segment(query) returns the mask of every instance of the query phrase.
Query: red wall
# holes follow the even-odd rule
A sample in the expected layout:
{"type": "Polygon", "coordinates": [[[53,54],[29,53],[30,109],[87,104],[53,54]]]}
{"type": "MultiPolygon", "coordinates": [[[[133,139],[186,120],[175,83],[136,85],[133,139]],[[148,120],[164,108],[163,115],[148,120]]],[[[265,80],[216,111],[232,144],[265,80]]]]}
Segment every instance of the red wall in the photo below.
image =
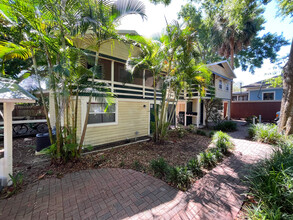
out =
{"type": "Polygon", "coordinates": [[[281,106],[281,102],[232,102],[231,105],[231,118],[235,119],[244,118],[254,115],[257,116],[261,115],[262,116],[262,120],[267,121],[271,121],[275,119],[276,113],[276,112],[280,111],[281,106]]]}

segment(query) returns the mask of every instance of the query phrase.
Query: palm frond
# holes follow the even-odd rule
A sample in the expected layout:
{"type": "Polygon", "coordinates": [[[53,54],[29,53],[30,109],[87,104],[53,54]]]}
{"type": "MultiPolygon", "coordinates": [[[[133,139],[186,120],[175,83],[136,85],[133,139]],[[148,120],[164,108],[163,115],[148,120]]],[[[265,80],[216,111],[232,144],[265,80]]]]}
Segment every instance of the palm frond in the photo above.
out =
{"type": "Polygon", "coordinates": [[[118,20],[127,15],[134,14],[140,15],[143,18],[141,19],[146,19],[147,17],[145,11],[145,6],[143,2],[138,0],[117,0],[114,4],[114,11],[115,9],[117,13],[117,17],[116,20],[118,20]]]}

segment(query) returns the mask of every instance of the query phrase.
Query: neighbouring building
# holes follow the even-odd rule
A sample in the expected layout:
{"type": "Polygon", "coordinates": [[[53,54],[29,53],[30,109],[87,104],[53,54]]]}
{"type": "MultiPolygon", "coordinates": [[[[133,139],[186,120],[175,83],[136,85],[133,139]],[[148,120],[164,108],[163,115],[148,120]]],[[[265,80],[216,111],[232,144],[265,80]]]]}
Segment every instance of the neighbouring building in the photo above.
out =
{"type": "Polygon", "coordinates": [[[240,87],[245,91],[241,92],[234,92],[232,96],[231,117],[236,119],[241,118],[245,118],[253,116],[257,116],[261,115],[261,118],[265,121],[271,121],[276,117],[276,112],[280,110],[281,103],[283,91],[283,87],[274,87],[270,84],[269,84],[267,80],[264,80],[240,87]]]}
{"type": "MultiPolygon", "coordinates": [[[[151,135],[151,123],[154,119],[152,113],[154,106],[153,97],[154,99],[154,88],[157,92],[157,103],[160,104],[161,97],[160,82],[156,89],[153,86],[153,78],[151,72],[147,70],[140,71],[132,75],[124,69],[129,55],[129,50],[133,56],[141,51],[137,48],[115,40],[114,48],[111,43],[103,44],[100,50],[99,59],[99,63],[104,71],[103,75],[103,79],[97,81],[106,83],[115,97],[115,103],[108,109],[107,113],[103,112],[107,104],[104,99],[98,99],[92,101],[87,130],[85,140],[85,144],[95,146],[114,142],[151,135]]],[[[221,98],[230,105],[231,101],[231,86],[235,75],[227,61],[223,61],[207,65],[212,72],[212,79],[213,83],[210,87],[206,89],[206,97],[200,97],[198,85],[195,85],[190,98],[183,90],[176,107],[176,116],[174,122],[175,125],[179,124],[188,125],[193,124],[198,127],[205,124],[205,110],[203,102],[208,99],[214,96],[221,98]]],[[[88,97],[79,97],[78,128],[77,133],[80,138],[83,124],[85,119],[87,107],[88,97]]],[[[53,125],[55,120],[54,113],[54,105],[50,103],[50,116],[53,125]]],[[[52,103],[52,95],[50,95],[50,102],[52,103]]],[[[90,59],[94,59],[95,53],[93,55],[90,59]]],[[[230,117],[228,113],[226,117],[230,117]]]]}

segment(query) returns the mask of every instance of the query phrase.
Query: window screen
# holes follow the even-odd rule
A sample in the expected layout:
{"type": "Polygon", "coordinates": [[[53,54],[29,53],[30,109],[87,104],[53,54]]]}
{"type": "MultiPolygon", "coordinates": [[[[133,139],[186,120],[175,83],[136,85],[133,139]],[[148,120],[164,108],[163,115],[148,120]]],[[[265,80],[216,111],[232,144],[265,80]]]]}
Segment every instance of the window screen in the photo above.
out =
{"type": "Polygon", "coordinates": [[[219,80],[219,89],[222,89],[222,80],[219,80]]]}
{"type": "Polygon", "coordinates": [[[88,124],[98,124],[115,122],[116,120],[116,104],[109,105],[106,103],[92,103],[90,108],[89,119],[88,124]]]}
{"type": "Polygon", "coordinates": [[[268,93],[263,93],[263,100],[274,100],[274,93],[272,92],[268,93]]]}

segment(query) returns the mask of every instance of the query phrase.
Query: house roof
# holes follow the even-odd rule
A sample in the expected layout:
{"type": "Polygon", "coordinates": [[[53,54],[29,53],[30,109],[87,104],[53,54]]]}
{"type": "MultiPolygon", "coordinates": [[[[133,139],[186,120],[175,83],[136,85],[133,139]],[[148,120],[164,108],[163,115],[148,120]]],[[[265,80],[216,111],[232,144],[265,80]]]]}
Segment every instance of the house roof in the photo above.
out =
{"type": "Polygon", "coordinates": [[[118,34],[123,35],[129,34],[130,35],[138,35],[138,33],[134,30],[117,30],[118,32],[118,34]]]}
{"type": "Polygon", "coordinates": [[[15,80],[14,80],[3,78],[0,77],[0,102],[4,103],[5,102],[10,102],[19,103],[17,102],[24,103],[34,103],[36,99],[36,97],[35,97],[18,85],[15,80]]]}
{"type": "Polygon", "coordinates": [[[262,86],[266,88],[271,86],[271,84],[267,82],[267,80],[276,78],[280,76],[281,75],[277,75],[277,76],[272,77],[268,79],[263,80],[247,85],[240,87],[243,88],[258,88],[262,86]]]}
{"type": "MultiPolygon", "coordinates": [[[[229,76],[229,78],[233,79],[237,77],[236,76],[228,61],[226,60],[222,60],[224,61],[214,62],[216,63],[207,64],[208,67],[217,66],[222,69],[224,69],[225,73],[229,76]]],[[[222,73],[219,73],[215,70],[213,70],[214,73],[220,74],[222,73]]]]}

